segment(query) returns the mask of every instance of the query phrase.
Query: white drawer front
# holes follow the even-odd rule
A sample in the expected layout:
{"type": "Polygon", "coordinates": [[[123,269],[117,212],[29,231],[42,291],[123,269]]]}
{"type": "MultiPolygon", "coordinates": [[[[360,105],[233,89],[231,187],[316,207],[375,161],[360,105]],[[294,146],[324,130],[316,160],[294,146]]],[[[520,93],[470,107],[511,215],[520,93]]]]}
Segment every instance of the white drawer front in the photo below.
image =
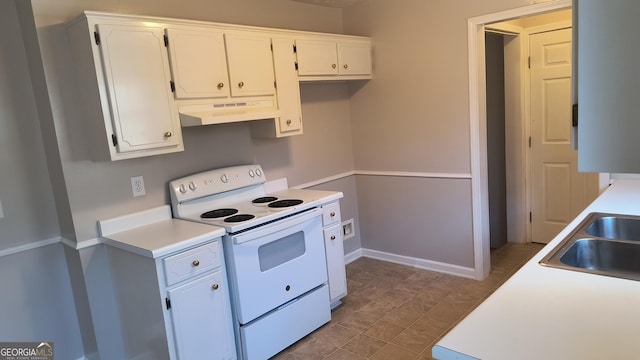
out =
{"type": "Polygon", "coordinates": [[[337,223],[341,222],[340,208],[340,204],[338,201],[322,206],[323,210],[323,226],[325,227],[337,223]]]}
{"type": "Polygon", "coordinates": [[[222,250],[220,240],[215,242],[168,257],[163,260],[167,287],[196,275],[202,273],[220,266],[221,262],[222,250]]]}

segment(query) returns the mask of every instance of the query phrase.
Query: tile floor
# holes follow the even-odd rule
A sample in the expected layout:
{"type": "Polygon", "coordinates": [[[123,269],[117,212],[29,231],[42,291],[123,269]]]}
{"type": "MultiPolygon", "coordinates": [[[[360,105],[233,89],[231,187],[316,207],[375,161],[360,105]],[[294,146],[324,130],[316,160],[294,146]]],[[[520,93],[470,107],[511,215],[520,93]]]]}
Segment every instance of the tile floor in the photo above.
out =
{"type": "Polygon", "coordinates": [[[362,257],[347,266],[348,296],[343,299],[343,304],[334,310],[330,322],[274,357],[278,360],[321,360],[379,359],[384,360],[431,359],[431,349],[434,344],[535,254],[543,247],[538,244],[508,244],[491,252],[492,268],[489,277],[482,282],[362,257]]]}

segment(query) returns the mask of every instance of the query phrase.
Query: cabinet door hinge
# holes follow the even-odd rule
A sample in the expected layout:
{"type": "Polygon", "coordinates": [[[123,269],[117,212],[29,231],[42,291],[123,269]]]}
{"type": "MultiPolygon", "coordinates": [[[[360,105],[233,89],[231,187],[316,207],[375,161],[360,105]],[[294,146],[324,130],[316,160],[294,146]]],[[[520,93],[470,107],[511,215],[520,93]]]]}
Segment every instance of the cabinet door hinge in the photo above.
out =
{"type": "Polygon", "coordinates": [[[277,83],[278,82],[274,81],[274,88],[277,89],[277,83]]]}
{"type": "Polygon", "coordinates": [[[529,55],[527,62],[528,60],[528,68],[531,69],[531,58],[529,55]]]}
{"type": "Polygon", "coordinates": [[[530,149],[532,146],[532,138],[531,135],[528,139],[528,145],[530,149]]]}
{"type": "Polygon", "coordinates": [[[170,84],[171,92],[174,93],[175,93],[175,83],[172,79],[170,82],[170,84]]]}
{"type": "Polygon", "coordinates": [[[293,52],[296,53],[297,53],[297,48],[295,44],[293,44],[293,52]]]}
{"type": "Polygon", "coordinates": [[[169,40],[167,35],[166,34],[163,36],[164,42],[164,46],[167,47],[168,47],[169,43],[169,40]]]}
{"type": "Polygon", "coordinates": [[[114,147],[116,147],[118,143],[117,136],[114,134],[111,135],[112,141],[112,143],[114,147]]]}
{"type": "Polygon", "coordinates": [[[98,32],[96,31],[94,31],[94,38],[96,45],[100,45],[101,41],[100,40],[100,36],[98,32]]]}
{"type": "Polygon", "coordinates": [[[295,62],[295,70],[298,70],[299,66],[298,67],[298,62],[295,62]]]}
{"type": "Polygon", "coordinates": [[[271,52],[273,52],[273,45],[271,42],[270,47],[271,52]]]}
{"type": "Polygon", "coordinates": [[[171,302],[169,298],[165,298],[165,303],[167,311],[168,310],[171,308],[171,302]]]}
{"type": "Polygon", "coordinates": [[[532,212],[529,212],[529,222],[532,223],[532,212]]]}
{"type": "Polygon", "coordinates": [[[577,127],[578,125],[578,105],[577,103],[572,105],[572,125],[573,127],[577,127]]]}

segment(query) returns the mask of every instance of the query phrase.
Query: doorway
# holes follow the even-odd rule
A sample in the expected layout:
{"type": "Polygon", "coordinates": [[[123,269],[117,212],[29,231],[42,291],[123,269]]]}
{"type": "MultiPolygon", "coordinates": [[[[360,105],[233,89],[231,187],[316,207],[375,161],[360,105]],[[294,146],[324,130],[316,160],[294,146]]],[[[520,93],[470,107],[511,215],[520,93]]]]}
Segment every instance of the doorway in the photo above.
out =
{"type": "Polygon", "coordinates": [[[510,242],[525,242],[548,243],[598,195],[598,174],[585,174],[577,172],[577,153],[572,149],[571,140],[572,35],[570,9],[556,12],[487,25],[485,29],[486,97],[487,145],[490,227],[490,245],[493,250],[506,242],[505,231],[510,242]],[[514,64],[518,64],[524,71],[513,70],[514,64]],[[512,93],[523,94],[520,102],[512,93]]]}
{"type": "Polygon", "coordinates": [[[474,266],[476,279],[485,279],[489,274],[490,270],[489,199],[488,184],[487,145],[486,90],[485,61],[485,25],[571,8],[571,0],[560,0],[552,2],[547,2],[468,19],[469,61],[469,95],[470,115],[471,171],[472,202],[473,226],[474,266]]]}

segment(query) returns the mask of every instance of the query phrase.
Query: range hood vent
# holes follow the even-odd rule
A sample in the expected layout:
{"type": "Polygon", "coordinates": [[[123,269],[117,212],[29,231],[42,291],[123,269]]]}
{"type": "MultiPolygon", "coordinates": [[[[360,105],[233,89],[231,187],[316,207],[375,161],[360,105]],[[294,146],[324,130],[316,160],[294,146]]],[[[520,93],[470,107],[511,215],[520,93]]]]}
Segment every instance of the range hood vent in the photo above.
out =
{"type": "Polygon", "coordinates": [[[276,118],[280,116],[274,96],[264,98],[240,99],[232,99],[213,103],[201,104],[183,105],[178,108],[182,127],[209,125],[236,122],[276,118]]]}

